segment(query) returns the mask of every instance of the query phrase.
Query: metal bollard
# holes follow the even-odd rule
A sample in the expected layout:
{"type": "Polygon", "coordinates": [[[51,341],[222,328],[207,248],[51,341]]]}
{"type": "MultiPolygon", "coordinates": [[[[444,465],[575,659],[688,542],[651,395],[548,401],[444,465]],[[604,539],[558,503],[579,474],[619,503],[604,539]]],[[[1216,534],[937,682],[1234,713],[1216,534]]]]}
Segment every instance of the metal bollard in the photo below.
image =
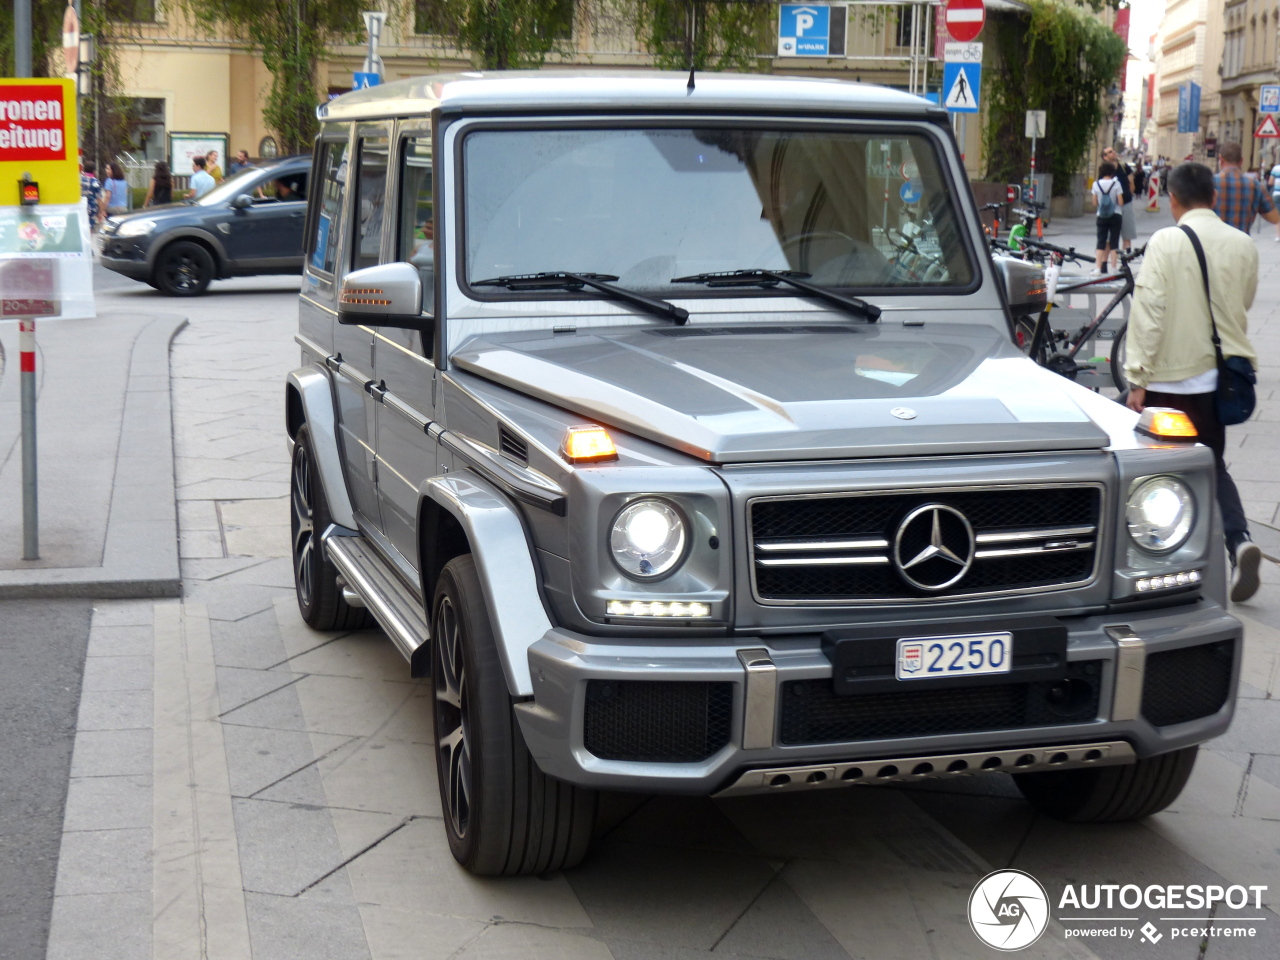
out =
{"type": "Polygon", "coordinates": [[[22,453],[23,520],[23,560],[39,560],[37,460],[36,411],[37,392],[35,340],[35,319],[19,320],[22,453]]]}

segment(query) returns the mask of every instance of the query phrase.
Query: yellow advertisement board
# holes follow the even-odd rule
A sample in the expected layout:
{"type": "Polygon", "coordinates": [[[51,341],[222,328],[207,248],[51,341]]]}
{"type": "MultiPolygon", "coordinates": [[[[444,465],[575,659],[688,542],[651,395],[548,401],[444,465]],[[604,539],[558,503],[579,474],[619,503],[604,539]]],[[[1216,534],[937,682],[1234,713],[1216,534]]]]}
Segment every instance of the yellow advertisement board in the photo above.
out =
{"type": "Polygon", "coordinates": [[[77,204],[80,199],[76,84],[73,80],[58,78],[0,78],[0,207],[18,206],[20,202],[19,181],[27,174],[39,185],[39,204],[77,204]]]}

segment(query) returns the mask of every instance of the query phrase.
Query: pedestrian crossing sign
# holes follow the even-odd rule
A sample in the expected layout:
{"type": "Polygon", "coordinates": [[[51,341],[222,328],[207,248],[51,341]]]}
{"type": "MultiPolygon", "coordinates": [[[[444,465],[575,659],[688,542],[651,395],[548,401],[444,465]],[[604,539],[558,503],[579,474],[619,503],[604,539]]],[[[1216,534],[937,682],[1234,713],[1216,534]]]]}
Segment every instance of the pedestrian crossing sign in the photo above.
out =
{"type": "Polygon", "coordinates": [[[981,65],[974,63],[959,63],[944,63],[943,82],[943,105],[949,112],[970,113],[979,113],[979,104],[981,80],[981,65]]]}

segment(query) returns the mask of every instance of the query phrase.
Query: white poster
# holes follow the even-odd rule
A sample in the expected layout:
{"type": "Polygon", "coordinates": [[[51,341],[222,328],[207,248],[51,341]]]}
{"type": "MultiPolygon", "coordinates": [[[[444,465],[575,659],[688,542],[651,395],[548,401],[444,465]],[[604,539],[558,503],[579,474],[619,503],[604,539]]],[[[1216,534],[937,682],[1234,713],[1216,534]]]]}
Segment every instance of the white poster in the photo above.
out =
{"type": "MultiPolygon", "coordinates": [[[[53,264],[54,293],[59,306],[57,316],[65,319],[96,317],[92,274],[93,258],[85,200],[75,205],[46,205],[0,208],[0,261],[35,260],[53,264]]],[[[21,271],[0,271],[0,299],[10,300],[44,296],[46,291],[13,288],[13,283],[21,284],[24,277],[40,275],[21,271]]]]}
{"type": "Polygon", "coordinates": [[[169,138],[171,173],[175,176],[189,176],[195,171],[191,161],[197,156],[206,156],[211,151],[217,151],[216,164],[225,173],[227,166],[227,150],[229,138],[227,134],[213,133],[170,133],[169,138]]]}

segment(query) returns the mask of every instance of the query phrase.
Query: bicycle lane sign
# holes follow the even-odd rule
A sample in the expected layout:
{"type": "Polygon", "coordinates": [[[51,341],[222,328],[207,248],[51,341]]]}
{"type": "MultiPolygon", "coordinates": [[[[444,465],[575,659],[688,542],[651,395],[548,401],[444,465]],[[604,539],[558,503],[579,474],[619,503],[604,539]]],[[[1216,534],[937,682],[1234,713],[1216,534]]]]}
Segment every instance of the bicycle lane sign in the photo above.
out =
{"type": "Polygon", "coordinates": [[[1280,113],[1280,85],[1262,85],[1260,89],[1258,112],[1262,113],[1280,113]]]}

